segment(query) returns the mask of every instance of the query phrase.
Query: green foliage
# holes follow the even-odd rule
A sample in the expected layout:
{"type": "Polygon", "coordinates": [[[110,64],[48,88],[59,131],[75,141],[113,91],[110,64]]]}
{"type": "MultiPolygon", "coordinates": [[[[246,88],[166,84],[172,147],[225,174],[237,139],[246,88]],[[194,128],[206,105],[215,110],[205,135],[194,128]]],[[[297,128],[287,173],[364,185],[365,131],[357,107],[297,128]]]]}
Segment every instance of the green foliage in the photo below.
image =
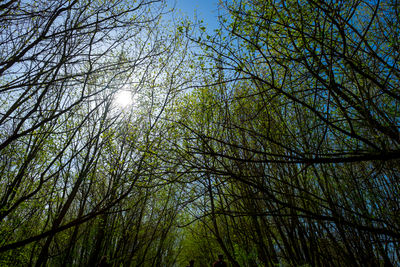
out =
{"type": "Polygon", "coordinates": [[[59,1],[8,2],[2,5],[0,84],[0,266],[96,266],[104,255],[113,266],[181,266],[194,258],[196,266],[209,266],[220,253],[231,266],[392,266],[398,262],[400,188],[398,163],[400,147],[399,120],[399,8],[395,1],[263,1],[257,0],[221,1],[220,29],[210,33],[202,22],[178,21],[174,27],[162,23],[163,3],[156,1],[59,1]],[[120,89],[135,95],[135,102],[131,107],[120,108],[114,100],[120,89]]]}
{"type": "Polygon", "coordinates": [[[221,4],[230,16],[219,18],[225,31],[215,31],[215,38],[203,35],[204,29],[199,28],[199,35],[192,38],[204,48],[204,54],[199,57],[205,78],[201,88],[194,90],[185,100],[185,107],[178,124],[189,142],[183,142],[179,149],[185,152],[185,163],[196,170],[197,181],[205,194],[195,203],[203,208],[194,211],[197,216],[210,218],[200,220],[211,229],[215,240],[234,266],[264,264],[271,267],[280,263],[292,266],[353,264],[358,265],[392,264],[398,260],[398,254],[381,240],[390,240],[393,248],[398,240],[398,221],[393,208],[385,209],[381,203],[398,203],[397,168],[399,143],[398,104],[399,71],[397,61],[398,51],[392,48],[393,40],[398,38],[399,20],[394,14],[392,1],[375,2],[359,1],[225,1],[221,4]],[[372,247],[369,240],[375,240],[372,247]],[[258,248],[253,251],[247,247],[258,248]]]}

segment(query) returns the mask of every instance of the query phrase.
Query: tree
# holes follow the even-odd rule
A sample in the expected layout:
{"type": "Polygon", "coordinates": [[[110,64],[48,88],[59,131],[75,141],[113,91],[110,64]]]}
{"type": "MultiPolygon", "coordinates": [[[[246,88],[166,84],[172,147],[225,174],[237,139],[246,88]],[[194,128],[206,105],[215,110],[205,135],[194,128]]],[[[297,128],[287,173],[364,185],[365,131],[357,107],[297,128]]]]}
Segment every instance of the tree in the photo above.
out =
{"type": "MultiPolygon", "coordinates": [[[[135,184],[147,180],[152,184],[154,169],[150,164],[151,149],[160,143],[162,125],[158,123],[167,105],[174,97],[177,84],[183,81],[180,77],[180,66],[185,58],[185,53],[177,50],[185,44],[174,31],[165,31],[160,22],[164,7],[162,1],[55,1],[10,1],[2,4],[1,25],[0,99],[1,103],[0,124],[0,167],[2,174],[0,185],[0,262],[5,265],[82,265],[98,263],[103,253],[111,256],[118,255],[114,247],[109,247],[106,241],[127,238],[121,234],[132,228],[138,231],[145,216],[149,216],[148,202],[136,198],[146,190],[135,184]],[[121,90],[128,91],[138,99],[134,107],[119,107],[114,99],[121,90]],[[143,212],[142,218],[135,218],[134,213],[137,209],[143,212]],[[122,225],[130,220],[136,222],[137,227],[122,225]],[[122,218],[121,225],[117,224],[116,218],[122,218]],[[89,237],[96,237],[93,241],[87,242],[89,237]],[[108,228],[116,231],[107,233],[108,228]]],[[[153,232],[160,233],[165,240],[170,229],[156,226],[153,232]]],[[[142,236],[130,233],[129,244],[120,244],[126,246],[139,243],[137,238],[142,236]]],[[[160,218],[169,213],[172,221],[175,212],[172,208],[157,214],[160,218]]],[[[143,236],[145,245],[155,241],[143,236]]],[[[125,250],[132,259],[136,251],[125,250]]],[[[162,254],[166,247],[161,245],[158,254],[162,254]]],[[[157,205],[163,206],[162,198],[157,205]]],[[[114,262],[123,262],[120,258],[114,262]]]]}
{"type": "MultiPolygon", "coordinates": [[[[359,265],[392,265],[399,257],[393,249],[399,238],[399,226],[397,220],[398,191],[396,178],[399,143],[398,120],[398,32],[399,28],[398,7],[394,1],[380,1],[372,3],[367,1],[226,1],[222,3],[224,11],[232,17],[221,17],[222,29],[212,37],[203,32],[198,36],[188,36],[204,48],[203,58],[210,59],[203,65],[207,78],[198,92],[207,92],[197,97],[196,92],[191,97],[199,99],[176,123],[191,136],[191,145],[181,146],[180,150],[186,152],[187,165],[196,166],[199,176],[212,173],[215,183],[221,185],[222,193],[218,213],[225,217],[246,216],[252,218],[247,224],[258,246],[265,246],[283,262],[291,265],[344,263],[359,265]],[[267,229],[257,241],[257,225],[260,221],[267,229]],[[381,203],[389,203],[390,208],[383,208],[381,203]],[[228,203],[239,204],[228,208],[228,203]]],[[[259,251],[258,259],[265,259],[265,252],[259,251]]],[[[246,240],[242,232],[240,240],[246,240]]]]}

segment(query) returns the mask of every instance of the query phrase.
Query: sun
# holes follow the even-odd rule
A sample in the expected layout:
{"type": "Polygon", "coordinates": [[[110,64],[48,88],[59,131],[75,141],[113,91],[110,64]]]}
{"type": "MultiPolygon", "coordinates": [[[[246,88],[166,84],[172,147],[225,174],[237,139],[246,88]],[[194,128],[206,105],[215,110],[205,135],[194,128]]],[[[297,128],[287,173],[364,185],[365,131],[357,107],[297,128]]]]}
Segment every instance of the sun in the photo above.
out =
{"type": "Polygon", "coordinates": [[[125,108],[133,104],[133,97],[131,92],[126,90],[121,90],[115,94],[115,103],[118,107],[123,108],[125,108]]]}

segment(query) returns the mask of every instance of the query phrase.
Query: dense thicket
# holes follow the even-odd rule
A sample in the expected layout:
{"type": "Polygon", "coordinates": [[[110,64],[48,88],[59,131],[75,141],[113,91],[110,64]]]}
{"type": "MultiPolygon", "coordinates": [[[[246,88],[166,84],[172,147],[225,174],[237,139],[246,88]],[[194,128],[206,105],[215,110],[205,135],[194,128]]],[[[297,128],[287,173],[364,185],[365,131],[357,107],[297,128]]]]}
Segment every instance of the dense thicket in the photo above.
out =
{"type": "Polygon", "coordinates": [[[0,124],[0,266],[95,266],[104,255],[115,265],[132,263],[137,266],[172,265],[175,237],[168,235],[177,214],[176,204],[171,197],[175,189],[167,184],[160,195],[157,181],[160,175],[155,172],[149,152],[161,144],[159,119],[163,116],[163,107],[173,98],[176,86],[180,81],[178,68],[185,57],[183,43],[175,33],[162,28],[160,21],[165,8],[161,1],[84,1],[56,0],[52,1],[8,1],[1,4],[0,23],[0,99],[1,103],[0,124]],[[127,91],[135,101],[130,107],[121,107],[116,100],[121,91],[127,91]]]}
{"type": "Polygon", "coordinates": [[[205,50],[204,67],[207,78],[203,87],[187,97],[188,107],[177,124],[186,135],[180,145],[180,151],[184,151],[185,163],[195,170],[204,193],[202,207],[195,213],[199,220],[193,230],[199,236],[215,240],[234,266],[273,266],[280,264],[295,266],[390,266],[398,264],[399,250],[399,129],[399,6],[397,1],[249,1],[226,1],[223,5],[222,27],[215,36],[209,36],[206,32],[192,39],[201,44],[205,50]],[[197,229],[198,225],[211,231],[197,229]]]}
{"type": "Polygon", "coordinates": [[[9,1],[1,4],[0,15],[0,266],[96,266],[105,255],[112,266],[182,266],[193,257],[196,266],[209,266],[220,252],[234,266],[398,266],[400,233],[399,165],[400,151],[399,118],[400,83],[399,52],[400,15],[397,1],[240,0],[220,2],[221,28],[210,34],[201,24],[181,23],[165,25],[165,1],[148,0],[134,1],[90,1],[55,0],[51,1],[9,1]],[[131,101],[127,107],[117,103],[123,91],[131,101]]]}

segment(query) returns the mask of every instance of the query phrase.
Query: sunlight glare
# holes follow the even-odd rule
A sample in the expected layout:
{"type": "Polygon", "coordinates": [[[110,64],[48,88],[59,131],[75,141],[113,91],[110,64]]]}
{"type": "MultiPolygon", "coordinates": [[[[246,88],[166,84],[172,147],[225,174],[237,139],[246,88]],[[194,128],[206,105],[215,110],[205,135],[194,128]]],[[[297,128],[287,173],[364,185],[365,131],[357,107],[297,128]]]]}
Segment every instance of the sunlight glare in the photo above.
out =
{"type": "Polygon", "coordinates": [[[132,94],[130,91],[124,90],[122,90],[118,92],[115,97],[115,102],[117,106],[121,108],[125,108],[133,104],[132,94]]]}

